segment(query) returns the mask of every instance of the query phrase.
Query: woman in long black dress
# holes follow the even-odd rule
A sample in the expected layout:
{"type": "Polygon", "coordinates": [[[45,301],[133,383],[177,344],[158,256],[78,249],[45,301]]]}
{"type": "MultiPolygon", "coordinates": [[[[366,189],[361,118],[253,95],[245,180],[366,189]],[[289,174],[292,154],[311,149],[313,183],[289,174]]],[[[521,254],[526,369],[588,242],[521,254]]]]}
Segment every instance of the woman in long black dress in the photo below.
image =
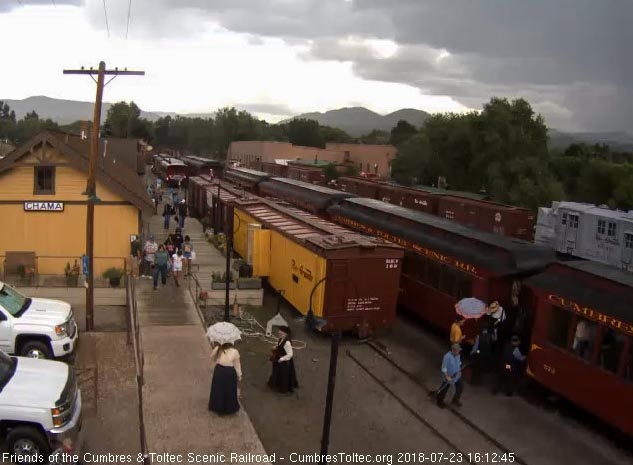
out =
{"type": "Polygon", "coordinates": [[[227,415],[237,413],[240,408],[238,400],[238,382],[241,381],[242,376],[239,352],[235,349],[233,345],[228,344],[218,345],[213,349],[211,360],[214,367],[209,404],[208,409],[220,415],[227,415]]]}
{"type": "Polygon", "coordinates": [[[273,351],[273,356],[271,357],[272,365],[272,373],[268,382],[269,387],[281,393],[291,393],[298,386],[293,357],[293,353],[290,327],[283,326],[278,329],[279,339],[276,347],[273,351]]]}

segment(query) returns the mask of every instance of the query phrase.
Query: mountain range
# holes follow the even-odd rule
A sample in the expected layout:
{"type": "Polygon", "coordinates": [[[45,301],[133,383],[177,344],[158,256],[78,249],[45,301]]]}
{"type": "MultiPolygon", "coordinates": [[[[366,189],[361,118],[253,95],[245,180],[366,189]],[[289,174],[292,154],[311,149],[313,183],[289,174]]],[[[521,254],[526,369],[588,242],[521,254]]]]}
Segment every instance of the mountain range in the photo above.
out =
{"type": "MultiPolygon", "coordinates": [[[[385,115],[381,115],[363,107],[348,107],[329,111],[322,113],[318,112],[306,113],[287,119],[281,122],[287,122],[295,118],[313,119],[324,125],[339,128],[356,137],[366,134],[375,129],[389,131],[395,126],[399,120],[405,120],[415,126],[421,126],[430,115],[426,112],[415,109],[402,109],[385,115]]],[[[15,112],[18,120],[34,109],[41,118],[49,118],[62,125],[69,124],[78,120],[92,120],[95,103],[57,99],[44,96],[34,96],[22,100],[0,99],[8,104],[15,112]]],[[[590,144],[597,143],[609,144],[614,150],[633,151],[633,136],[625,132],[614,132],[596,133],[592,132],[568,133],[550,129],[549,134],[550,138],[549,145],[554,148],[564,148],[573,142],[590,144]]],[[[141,117],[153,121],[165,116],[177,116],[176,112],[150,111],[141,111],[141,117]]],[[[183,114],[183,116],[208,118],[213,117],[214,113],[183,114]]],[[[102,120],[103,121],[111,104],[103,102],[102,120]]]]}

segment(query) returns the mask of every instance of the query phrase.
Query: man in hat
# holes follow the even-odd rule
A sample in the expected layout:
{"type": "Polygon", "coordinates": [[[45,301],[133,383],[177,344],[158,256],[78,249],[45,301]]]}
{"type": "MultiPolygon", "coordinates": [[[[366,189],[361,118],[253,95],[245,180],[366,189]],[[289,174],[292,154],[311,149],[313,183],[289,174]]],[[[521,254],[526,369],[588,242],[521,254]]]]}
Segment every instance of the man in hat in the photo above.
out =
{"type": "Polygon", "coordinates": [[[444,400],[451,385],[456,389],[451,403],[456,406],[461,406],[460,398],[462,393],[463,387],[461,376],[462,367],[460,354],[461,350],[460,344],[456,343],[451,345],[451,349],[444,355],[441,370],[443,379],[442,384],[439,389],[435,392],[436,402],[439,408],[445,408],[444,400]]]}
{"type": "Polygon", "coordinates": [[[184,199],[183,198],[178,206],[179,227],[184,230],[185,219],[187,215],[187,206],[184,199]]]}
{"type": "Polygon", "coordinates": [[[513,335],[511,339],[506,345],[503,350],[501,363],[499,369],[497,385],[494,391],[495,394],[504,389],[507,396],[512,396],[516,389],[522,369],[522,367],[527,357],[523,355],[519,347],[521,342],[519,336],[513,335]]]}

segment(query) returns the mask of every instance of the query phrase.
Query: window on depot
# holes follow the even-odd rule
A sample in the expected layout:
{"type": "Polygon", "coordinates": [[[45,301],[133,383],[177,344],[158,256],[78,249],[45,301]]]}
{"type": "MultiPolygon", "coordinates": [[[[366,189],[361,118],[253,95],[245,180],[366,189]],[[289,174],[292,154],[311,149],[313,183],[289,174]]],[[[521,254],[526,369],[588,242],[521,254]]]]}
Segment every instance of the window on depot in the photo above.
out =
{"type": "Polygon", "coordinates": [[[55,167],[51,166],[36,166],[34,169],[34,194],[39,194],[43,195],[48,194],[55,194],[55,167]]]}
{"type": "Polygon", "coordinates": [[[560,348],[566,349],[573,317],[571,313],[558,306],[552,306],[551,308],[549,329],[548,334],[548,341],[560,348]]]}

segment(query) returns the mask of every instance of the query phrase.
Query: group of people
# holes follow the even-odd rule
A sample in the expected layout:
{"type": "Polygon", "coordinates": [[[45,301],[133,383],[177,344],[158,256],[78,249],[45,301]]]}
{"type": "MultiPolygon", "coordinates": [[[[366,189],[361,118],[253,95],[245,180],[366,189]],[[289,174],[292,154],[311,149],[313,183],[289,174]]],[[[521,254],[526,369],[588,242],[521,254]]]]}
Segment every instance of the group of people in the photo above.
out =
{"type": "MultiPolygon", "coordinates": [[[[242,378],[242,372],[239,352],[232,344],[227,343],[223,344],[216,344],[211,354],[211,364],[213,371],[208,409],[219,415],[231,415],[239,412],[240,385],[242,378]]],[[[282,393],[292,393],[298,386],[294,362],[291,331],[288,326],[281,326],[278,330],[278,340],[272,351],[270,358],[272,365],[272,372],[268,381],[268,386],[275,391],[282,393]]]]}
{"type": "Polygon", "coordinates": [[[457,315],[450,331],[450,349],[443,357],[441,370],[442,374],[442,382],[439,388],[432,393],[439,407],[445,407],[445,399],[450,387],[454,386],[454,394],[452,398],[452,405],[461,406],[461,395],[463,390],[462,373],[467,366],[471,368],[472,378],[472,384],[481,384],[485,375],[490,372],[496,372],[496,379],[493,390],[495,394],[503,390],[509,396],[513,395],[517,387],[527,357],[521,351],[521,338],[515,334],[510,336],[507,317],[503,308],[496,300],[488,308],[486,314],[482,317],[481,328],[475,339],[467,361],[463,363],[461,358],[462,344],[465,338],[462,330],[465,320],[462,316],[457,315]]]}
{"type": "Polygon", "coordinates": [[[168,231],[171,217],[175,215],[175,220],[179,228],[184,229],[185,224],[185,220],[187,216],[187,207],[185,199],[180,197],[179,190],[170,187],[168,191],[168,199],[163,208],[164,229],[168,231]]]}
{"type": "Polygon", "coordinates": [[[182,236],[182,229],[177,227],[174,234],[169,235],[163,244],[158,244],[152,234],[143,247],[143,264],[141,272],[141,276],[153,279],[154,290],[157,289],[159,276],[160,276],[162,285],[166,286],[168,274],[172,272],[176,287],[179,287],[184,269],[186,277],[191,275],[191,263],[195,256],[193,245],[189,236],[182,236]]]}

